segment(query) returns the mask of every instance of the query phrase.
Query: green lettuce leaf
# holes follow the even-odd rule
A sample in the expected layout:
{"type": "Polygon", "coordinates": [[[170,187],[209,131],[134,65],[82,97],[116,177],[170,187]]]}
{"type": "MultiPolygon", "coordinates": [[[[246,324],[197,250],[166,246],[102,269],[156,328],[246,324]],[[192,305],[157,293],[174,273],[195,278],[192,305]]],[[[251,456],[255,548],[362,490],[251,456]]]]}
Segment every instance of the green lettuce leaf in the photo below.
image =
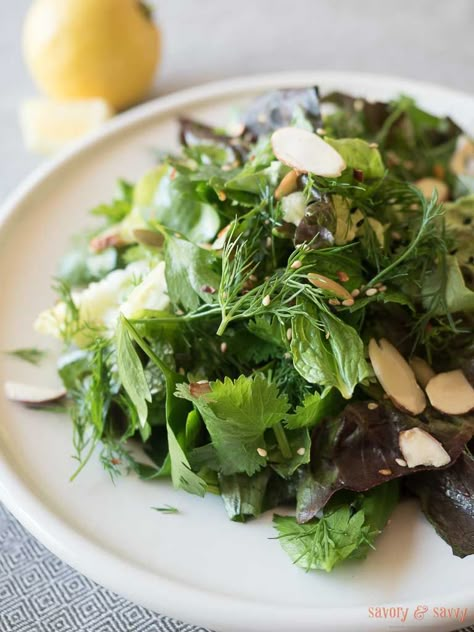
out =
{"type": "Polygon", "coordinates": [[[215,254],[184,239],[169,234],[166,239],[166,253],[165,258],[166,266],[165,270],[168,293],[173,304],[182,306],[187,311],[195,310],[202,302],[213,302],[213,296],[220,286],[220,275],[218,271],[219,263],[215,254]]]}
{"type": "Polygon", "coordinates": [[[325,137],[325,139],[343,158],[348,168],[357,169],[362,171],[365,178],[369,179],[382,178],[385,172],[385,168],[380,153],[376,147],[372,146],[364,140],[356,138],[333,139],[325,137]]]}

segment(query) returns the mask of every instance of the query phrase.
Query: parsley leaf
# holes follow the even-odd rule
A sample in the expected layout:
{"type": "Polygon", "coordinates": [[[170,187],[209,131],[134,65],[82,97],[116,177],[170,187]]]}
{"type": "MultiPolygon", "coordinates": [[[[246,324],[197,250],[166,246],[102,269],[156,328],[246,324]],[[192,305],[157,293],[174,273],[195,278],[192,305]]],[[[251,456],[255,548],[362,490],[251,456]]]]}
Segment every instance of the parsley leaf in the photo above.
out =
{"type": "Polygon", "coordinates": [[[293,517],[275,515],[273,520],[281,545],[296,565],[306,570],[322,570],[329,572],[338,564],[348,558],[363,558],[373,546],[373,542],[385,525],[398,500],[398,486],[395,481],[373,489],[365,494],[343,494],[331,501],[325,509],[322,517],[303,524],[298,524],[293,517]]]}
{"type": "Polygon", "coordinates": [[[189,385],[185,384],[178,385],[176,396],[193,402],[203,418],[217,452],[223,474],[246,473],[250,476],[262,468],[266,463],[266,457],[259,454],[256,449],[265,449],[266,443],[264,436],[265,431],[283,420],[288,410],[288,402],[286,396],[280,394],[277,387],[259,374],[254,377],[240,376],[235,380],[226,377],[224,381],[211,382],[209,394],[193,395],[189,385]]]}
{"type": "Polygon", "coordinates": [[[286,421],[286,426],[290,429],[304,428],[306,427],[311,428],[318,424],[324,417],[338,413],[340,409],[343,400],[336,389],[331,389],[321,395],[317,392],[307,394],[302,404],[297,407],[294,413],[287,416],[286,421]]]}

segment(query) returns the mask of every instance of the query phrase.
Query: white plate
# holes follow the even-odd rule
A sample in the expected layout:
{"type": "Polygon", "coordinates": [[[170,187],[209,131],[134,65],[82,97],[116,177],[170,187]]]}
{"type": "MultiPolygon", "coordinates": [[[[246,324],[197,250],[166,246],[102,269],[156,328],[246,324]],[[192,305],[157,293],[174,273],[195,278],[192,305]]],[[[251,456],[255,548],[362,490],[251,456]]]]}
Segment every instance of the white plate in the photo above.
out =
{"type": "MultiPolygon", "coordinates": [[[[449,629],[462,626],[455,620],[436,618],[430,609],[422,621],[414,618],[415,606],[471,608],[470,621],[474,620],[474,558],[457,559],[420,514],[414,503],[403,503],[367,560],[337,569],[331,574],[305,573],[293,566],[276,540],[272,540],[271,514],[246,525],[228,522],[219,497],[200,499],[172,489],[169,483],[144,483],[130,476],[114,486],[94,459],[74,483],[67,482],[73,468],[70,424],[67,419],[51,414],[27,411],[0,397],[0,496],[7,506],[40,541],[79,571],[133,601],[160,612],[226,632],[286,632],[385,629],[395,626],[449,629]],[[370,618],[368,608],[385,604],[409,607],[408,621],[370,618]],[[149,509],[167,503],[178,507],[181,514],[166,516],[149,509]]],[[[48,343],[32,332],[33,317],[52,302],[51,280],[59,256],[67,249],[70,236],[91,222],[85,211],[112,196],[117,176],[133,180],[152,164],[152,147],[169,148],[176,144],[176,114],[184,112],[215,123],[225,122],[237,107],[259,92],[272,88],[320,84],[325,90],[338,89],[383,100],[404,92],[415,96],[423,106],[439,113],[449,113],[470,130],[474,130],[474,98],[433,86],[374,76],[317,72],[306,72],[240,79],[196,88],[160,99],[118,117],[95,136],[35,173],[5,205],[1,214],[0,245],[0,350],[48,343]]],[[[0,381],[11,379],[47,385],[58,383],[53,365],[38,370],[3,356],[0,361],[0,381]]]]}

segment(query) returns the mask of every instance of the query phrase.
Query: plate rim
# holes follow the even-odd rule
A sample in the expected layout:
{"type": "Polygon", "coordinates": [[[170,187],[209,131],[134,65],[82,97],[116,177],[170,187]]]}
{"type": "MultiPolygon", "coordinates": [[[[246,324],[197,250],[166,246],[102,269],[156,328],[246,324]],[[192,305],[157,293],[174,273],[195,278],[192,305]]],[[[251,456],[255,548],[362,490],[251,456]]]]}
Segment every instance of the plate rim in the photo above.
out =
{"type": "MultiPolygon", "coordinates": [[[[74,529],[36,496],[5,456],[0,452],[0,499],[30,533],[61,559],[86,576],[135,603],[141,604],[155,612],[157,607],[168,615],[217,629],[265,632],[271,620],[274,632],[292,629],[301,632],[318,629],[352,630],[356,622],[372,628],[367,615],[368,606],[316,608],[286,605],[278,607],[193,587],[148,571],[100,546],[74,529]],[[120,577],[125,576],[131,568],[134,574],[134,582],[123,582],[120,577]],[[153,599],[143,587],[153,585],[153,599]]],[[[156,98],[117,116],[100,129],[35,169],[6,199],[0,210],[0,232],[4,230],[20,205],[40,186],[62,168],[72,163],[75,159],[113,136],[129,131],[135,126],[177,110],[220,98],[227,98],[248,92],[316,83],[358,83],[391,86],[399,92],[429,92],[441,94],[456,101],[470,101],[474,109],[474,95],[432,83],[381,74],[308,70],[259,74],[206,83],[156,98]]],[[[450,595],[443,600],[458,607],[472,607],[473,592],[467,589],[450,595]]],[[[403,603],[404,607],[416,607],[420,601],[403,603]]],[[[424,603],[429,607],[437,604],[427,599],[424,603]]],[[[401,605],[389,603],[385,606],[401,605]]]]}

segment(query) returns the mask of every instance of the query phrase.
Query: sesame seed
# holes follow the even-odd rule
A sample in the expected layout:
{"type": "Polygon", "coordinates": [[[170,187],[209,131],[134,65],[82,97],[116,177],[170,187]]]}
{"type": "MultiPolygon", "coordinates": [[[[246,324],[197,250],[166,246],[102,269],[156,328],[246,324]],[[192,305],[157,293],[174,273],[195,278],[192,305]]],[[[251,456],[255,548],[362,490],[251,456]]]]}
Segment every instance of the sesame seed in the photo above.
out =
{"type": "Polygon", "coordinates": [[[364,101],[361,99],[355,99],[353,103],[353,107],[356,112],[359,112],[363,110],[364,106],[364,101]]]}
{"type": "Polygon", "coordinates": [[[379,147],[378,143],[374,142],[370,142],[372,143],[369,143],[369,147],[373,149],[377,149],[379,147]]]}
{"type": "Polygon", "coordinates": [[[217,192],[218,199],[223,202],[224,201],[228,198],[223,190],[221,190],[217,192]]]}
{"type": "Polygon", "coordinates": [[[360,294],[360,289],[355,289],[353,290],[352,290],[351,294],[354,298],[359,296],[360,294]]]}
{"type": "Polygon", "coordinates": [[[288,328],[286,332],[286,337],[288,341],[291,341],[292,337],[292,329],[290,328],[288,328]]]}
{"type": "Polygon", "coordinates": [[[306,451],[305,447],[300,447],[299,449],[298,447],[297,454],[301,456],[303,456],[304,455],[306,451]]]}
{"type": "Polygon", "coordinates": [[[267,237],[266,240],[266,246],[267,248],[271,248],[273,241],[272,243],[272,239],[271,237],[267,237]]]}
{"type": "Polygon", "coordinates": [[[257,452],[259,455],[260,456],[264,458],[267,457],[268,454],[266,449],[262,448],[257,448],[257,452]]]}
{"type": "Polygon", "coordinates": [[[402,237],[401,238],[401,234],[397,231],[392,231],[391,235],[394,240],[400,241],[402,237]]]}
{"type": "Polygon", "coordinates": [[[271,302],[271,298],[270,295],[266,295],[262,300],[262,304],[264,307],[268,307],[269,306],[271,302]]]}
{"type": "Polygon", "coordinates": [[[229,171],[232,169],[232,166],[228,164],[221,166],[222,171],[228,172],[229,171]]]}
{"type": "Polygon", "coordinates": [[[299,269],[302,265],[302,264],[301,260],[296,260],[291,264],[290,268],[293,269],[299,269]]]}
{"type": "Polygon", "coordinates": [[[286,352],[284,355],[284,359],[288,360],[291,359],[292,356],[291,355],[289,352],[286,352]]]}
{"type": "Polygon", "coordinates": [[[330,298],[328,302],[330,305],[337,306],[341,304],[341,303],[338,299],[334,298],[330,298]]]}
{"type": "Polygon", "coordinates": [[[390,476],[392,473],[393,472],[389,469],[381,469],[378,471],[380,475],[386,476],[390,476]]]}
{"type": "Polygon", "coordinates": [[[376,283],[374,287],[379,288],[383,285],[381,284],[383,283],[379,282],[377,283],[376,283]]]}
{"type": "Polygon", "coordinates": [[[181,375],[185,375],[185,371],[183,367],[180,367],[178,371],[179,374],[181,375]]]}
{"type": "Polygon", "coordinates": [[[367,406],[369,410],[374,410],[378,408],[378,404],[374,402],[370,402],[367,406]]]}
{"type": "Polygon", "coordinates": [[[228,346],[226,342],[222,342],[220,346],[220,349],[221,353],[225,353],[227,351],[228,347],[228,346]]]}
{"type": "Polygon", "coordinates": [[[342,271],[338,271],[337,274],[338,279],[342,282],[346,282],[349,281],[350,277],[349,276],[346,272],[342,271]]]}
{"type": "Polygon", "coordinates": [[[328,339],[330,338],[330,331],[327,331],[325,335],[325,338],[328,339]]]}
{"type": "Polygon", "coordinates": [[[398,458],[396,458],[395,461],[400,467],[407,467],[407,462],[405,460],[398,458]]]}
{"type": "Polygon", "coordinates": [[[264,225],[268,225],[270,224],[270,220],[268,219],[267,218],[264,222],[264,225]]]}
{"type": "Polygon", "coordinates": [[[184,312],[180,309],[176,309],[175,314],[176,316],[180,316],[184,315],[184,312]]]}
{"type": "Polygon", "coordinates": [[[383,285],[379,288],[379,292],[383,292],[387,291],[387,286],[383,285]]]}
{"type": "Polygon", "coordinates": [[[249,280],[253,282],[256,282],[258,279],[256,275],[255,274],[251,274],[249,277],[249,280]]]}
{"type": "Polygon", "coordinates": [[[346,299],[342,301],[342,305],[345,306],[350,306],[354,305],[355,302],[353,298],[349,298],[351,299],[346,299]]]}
{"type": "Polygon", "coordinates": [[[377,294],[378,293],[378,289],[376,288],[370,288],[365,292],[366,296],[373,296],[377,294]]]}
{"type": "Polygon", "coordinates": [[[258,122],[262,123],[266,123],[267,122],[267,118],[265,114],[264,113],[260,113],[257,117],[258,122]]]}
{"type": "Polygon", "coordinates": [[[317,128],[316,131],[316,133],[320,135],[324,135],[326,134],[326,130],[323,128],[317,128]]]}

